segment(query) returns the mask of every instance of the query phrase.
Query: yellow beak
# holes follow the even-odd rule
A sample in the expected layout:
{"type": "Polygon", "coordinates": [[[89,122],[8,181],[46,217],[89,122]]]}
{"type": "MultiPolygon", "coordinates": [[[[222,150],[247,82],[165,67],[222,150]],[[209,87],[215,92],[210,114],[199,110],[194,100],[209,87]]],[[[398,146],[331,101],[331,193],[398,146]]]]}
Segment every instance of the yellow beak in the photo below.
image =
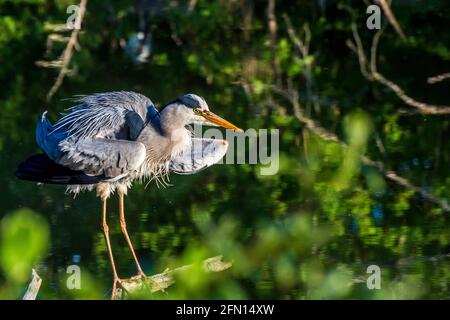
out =
{"type": "Polygon", "coordinates": [[[207,120],[219,126],[236,131],[242,132],[243,130],[239,128],[233,124],[224,119],[217,115],[209,111],[202,111],[202,113],[201,115],[207,120]]]}

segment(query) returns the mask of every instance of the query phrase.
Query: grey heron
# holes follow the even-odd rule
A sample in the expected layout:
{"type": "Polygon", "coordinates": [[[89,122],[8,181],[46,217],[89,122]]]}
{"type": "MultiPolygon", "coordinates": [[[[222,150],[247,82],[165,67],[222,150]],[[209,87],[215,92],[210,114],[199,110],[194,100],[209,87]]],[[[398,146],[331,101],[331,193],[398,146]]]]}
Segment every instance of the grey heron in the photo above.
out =
{"type": "Polygon", "coordinates": [[[167,177],[170,172],[181,174],[190,174],[195,173],[218,162],[226,152],[229,144],[224,140],[195,138],[187,126],[194,123],[219,126],[240,132],[238,127],[211,112],[205,100],[200,96],[193,94],[186,94],[167,104],[158,110],[149,98],[137,93],[121,91],[74,97],[76,104],[53,125],[48,120],[44,111],[36,127],[36,142],[44,153],[32,156],[19,165],[16,175],[21,179],[39,182],[67,185],[67,191],[77,194],[81,191],[95,189],[102,202],[102,226],[114,278],[113,290],[122,283],[117,273],[109,237],[109,228],[107,222],[107,200],[114,191],[119,194],[119,210],[121,230],[126,240],[135,262],[139,275],[145,276],[134,250],[127,231],[124,209],[124,198],[133,181],[148,179],[167,184],[167,177]]]}

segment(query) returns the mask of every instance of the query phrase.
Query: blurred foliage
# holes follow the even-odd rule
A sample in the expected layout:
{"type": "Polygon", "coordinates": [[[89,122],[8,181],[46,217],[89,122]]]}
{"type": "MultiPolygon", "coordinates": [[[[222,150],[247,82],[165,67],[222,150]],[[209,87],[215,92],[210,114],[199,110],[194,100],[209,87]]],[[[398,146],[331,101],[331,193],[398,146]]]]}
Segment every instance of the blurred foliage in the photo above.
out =
{"type": "Polygon", "coordinates": [[[8,297],[12,292],[16,293],[20,286],[26,282],[30,276],[32,267],[41,259],[47,255],[49,242],[49,229],[47,221],[39,215],[28,209],[20,209],[5,216],[0,222],[0,267],[7,281],[6,282],[5,288],[0,287],[0,296],[8,297]]]}
{"type": "MultiPolygon", "coordinates": [[[[151,16],[152,53],[147,64],[134,66],[119,44],[137,34],[137,16],[129,1],[90,0],[79,40],[81,50],[75,51],[71,65],[73,70],[51,102],[47,103],[45,97],[58,71],[35,66],[37,60],[57,58],[64,48],[65,43],[55,43],[47,49],[48,24],[62,24],[67,19],[66,8],[74,1],[0,0],[0,169],[1,200],[0,215],[0,298],[20,298],[34,265],[43,279],[39,299],[87,299],[108,298],[112,280],[108,257],[100,226],[100,204],[93,194],[82,194],[75,199],[64,195],[61,187],[17,181],[13,174],[18,163],[37,150],[34,140],[35,123],[42,111],[49,109],[53,117],[71,104],[61,99],[80,94],[118,90],[131,90],[143,93],[160,105],[188,91],[204,96],[214,111],[244,128],[280,128],[280,169],[277,175],[262,176],[258,165],[218,165],[196,175],[171,177],[172,186],[166,189],[136,184],[130,192],[126,206],[128,228],[146,273],[150,275],[220,254],[234,263],[232,269],[216,274],[204,274],[198,267],[178,277],[175,285],[164,292],[138,298],[270,298],[285,299],[360,298],[367,299],[450,298],[449,214],[410,191],[387,180],[375,169],[360,163],[361,154],[380,161],[417,185],[446,200],[450,196],[449,160],[449,118],[444,116],[401,115],[396,111],[406,107],[393,93],[362,78],[357,59],[345,44],[346,39],[352,39],[351,24],[356,22],[367,50],[374,31],[365,29],[366,7],[363,1],[336,0],[332,1],[276,1],[277,39],[275,50],[271,48],[266,13],[267,1],[241,0],[198,1],[191,13],[186,10],[187,1],[172,1],[151,16]],[[348,148],[321,139],[298,122],[289,103],[271,91],[271,85],[289,85],[297,89],[304,112],[348,144],[348,148]],[[306,22],[311,32],[311,46],[307,56],[302,56],[290,39],[282,16],[284,12],[288,15],[300,36],[306,22]],[[82,269],[81,290],[68,290],[66,266],[77,263],[82,269]],[[381,290],[367,290],[367,267],[372,264],[380,265],[382,271],[381,290]]],[[[403,42],[389,26],[381,39],[378,69],[418,100],[438,104],[449,104],[448,81],[428,86],[425,78],[450,71],[450,34],[444,32],[450,23],[450,15],[447,0],[430,1],[394,1],[392,8],[408,39],[403,42]]],[[[113,249],[120,276],[129,277],[135,273],[134,265],[118,224],[118,202],[112,198],[109,205],[113,249]]]]}

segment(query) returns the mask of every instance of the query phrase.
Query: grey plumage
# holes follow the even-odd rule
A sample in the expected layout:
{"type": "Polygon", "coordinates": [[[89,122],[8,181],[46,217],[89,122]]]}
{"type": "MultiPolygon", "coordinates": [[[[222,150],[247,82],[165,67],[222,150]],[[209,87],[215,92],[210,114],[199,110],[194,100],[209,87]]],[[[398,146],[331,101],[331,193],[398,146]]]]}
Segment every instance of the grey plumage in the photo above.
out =
{"type": "Polygon", "coordinates": [[[190,174],[195,173],[216,163],[225,155],[229,144],[225,140],[195,138],[187,126],[194,123],[220,126],[235,130],[241,129],[211,112],[205,100],[197,95],[191,94],[182,96],[164,106],[158,112],[151,100],[140,94],[129,92],[110,92],[78,97],[73,100],[77,103],[52,126],[44,113],[38,122],[36,130],[36,142],[44,153],[32,156],[19,165],[16,176],[22,179],[41,182],[68,185],[67,190],[76,194],[81,191],[95,188],[102,201],[102,225],[114,277],[113,292],[121,282],[116,270],[109,235],[109,228],[107,222],[107,200],[113,191],[117,190],[119,195],[119,211],[121,230],[124,235],[134,259],[140,276],[145,277],[127,231],[124,208],[124,196],[134,180],[155,180],[160,183],[167,184],[169,171],[181,174],[190,174]]]}
{"type": "MultiPolygon", "coordinates": [[[[56,163],[72,170],[79,171],[90,176],[104,176],[97,190],[102,197],[107,197],[116,189],[125,193],[133,180],[146,178],[167,184],[167,176],[170,171],[181,174],[189,174],[197,172],[218,162],[226,152],[228,145],[224,140],[193,139],[192,134],[185,126],[190,123],[199,121],[198,112],[209,112],[208,106],[203,98],[192,94],[185,95],[166,105],[158,112],[151,100],[138,93],[121,91],[83,96],[79,96],[73,99],[77,104],[66,114],[53,125],[48,120],[44,112],[37,126],[36,137],[39,147],[56,163]],[[196,113],[189,110],[195,109],[196,113]]],[[[84,189],[92,189],[94,185],[80,185],[68,185],[68,191],[76,193],[84,189]]]]}

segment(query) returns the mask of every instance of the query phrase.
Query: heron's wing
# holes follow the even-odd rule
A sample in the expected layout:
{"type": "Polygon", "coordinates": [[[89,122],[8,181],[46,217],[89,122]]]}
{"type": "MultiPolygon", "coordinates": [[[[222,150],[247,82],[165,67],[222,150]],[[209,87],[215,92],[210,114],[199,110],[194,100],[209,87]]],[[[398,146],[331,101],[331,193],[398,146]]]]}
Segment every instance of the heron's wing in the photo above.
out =
{"type": "Polygon", "coordinates": [[[187,148],[178,156],[171,160],[169,166],[171,171],[180,174],[193,174],[210,166],[218,162],[225,154],[228,148],[228,144],[226,140],[212,139],[204,139],[192,138],[192,144],[187,148]]]}
{"type": "Polygon", "coordinates": [[[134,140],[142,129],[147,118],[148,108],[155,109],[152,101],[139,93],[119,91],[121,92],[113,92],[96,94],[85,96],[79,96],[74,100],[80,104],[71,108],[69,113],[65,114],[59,121],[55,123],[49,135],[61,132],[65,132],[67,137],[76,140],[98,137],[134,140]]]}
{"type": "Polygon", "coordinates": [[[100,138],[115,140],[124,140],[135,141],[147,122],[151,122],[156,131],[160,131],[159,114],[150,99],[142,95],[131,92],[110,92],[85,96],[81,96],[76,99],[79,104],[71,108],[69,113],[65,114],[62,118],[53,125],[49,122],[44,113],[37,125],[36,132],[36,138],[38,146],[54,161],[59,163],[64,153],[61,146],[63,142],[66,146],[72,144],[79,146],[81,141],[85,142],[91,139],[100,138]]]}
{"type": "Polygon", "coordinates": [[[116,178],[123,177],[135,170],[141,165],[145,158],[146,152],[146,148],[142,143],[134,141],[105,139],[101,138],[93,138],[79,141],[75,143],[66,140],[61,143],[61,147],[63,155],[58,163],[73,170],[81,171],[89,175],[103,175],[107,178],[116,178]]]}
{"type": "Polygon", "coordinates": [[[143,95],[138,93],[126,91],[118,91],[114,92],[99,93],[90,95],[82,95],[76,96],[73,100],[81,104],[70,109],[75,110],[79,107],[98,108],[121,108],[138,113],[145,120],[148,105],[154,105],[150,99],[143,95]]]}

